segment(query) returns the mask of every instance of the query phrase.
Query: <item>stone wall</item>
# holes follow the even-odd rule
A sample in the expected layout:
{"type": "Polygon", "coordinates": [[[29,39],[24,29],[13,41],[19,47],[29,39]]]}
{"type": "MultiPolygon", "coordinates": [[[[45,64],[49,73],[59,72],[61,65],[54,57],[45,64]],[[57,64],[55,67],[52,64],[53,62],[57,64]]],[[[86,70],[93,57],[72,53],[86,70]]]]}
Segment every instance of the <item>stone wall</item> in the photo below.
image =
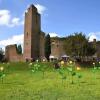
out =
{"type": "Polygon", "coordinates": [[[63,40],[62,40],[58,37],[54,37],[56,38],[51,38],[51,56],[53,56],[58,59],[62,58],[60,57],[64,55],[65,55],[64,47],[64,43],[63,40]]]}
{"type": "Polygon", "coordinates": [[[16,62],[23,61],[23,55],[18,54],[17,52],[17,48],[15,44],[14,45],[10,45],[6,46],[5,51],[5,57],[7,61],[12,62],[16,62]]]}

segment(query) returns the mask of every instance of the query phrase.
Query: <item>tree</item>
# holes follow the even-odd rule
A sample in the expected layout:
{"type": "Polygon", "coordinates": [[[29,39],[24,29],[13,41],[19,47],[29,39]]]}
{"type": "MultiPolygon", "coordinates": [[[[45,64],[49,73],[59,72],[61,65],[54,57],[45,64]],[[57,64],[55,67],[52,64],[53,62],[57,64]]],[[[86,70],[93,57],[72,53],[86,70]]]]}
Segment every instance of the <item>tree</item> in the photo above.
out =
{"type": "Polygon", "coordinates": [[[22,54],[22,48],[20,44],[17,46],[17,50],[18,54],[22,54]]]}
{"type": "Polygon", "coordinates": [[[4,55],[3,56],[4,52],[2,49],[2,48],[0,48],[0,63],[3,59],[4,55]]]}
{"type": "Polygon", "coordinates": [[[86,56],[92,56],[94,53],[95,55],[96,49],[93,45],[94,44],[88,43],[86,47],[86,56]]]}
{"type": "Polygon", "coordinates": [[[48,33],[45,39],[45,56],[47,59],[48,61],[49,59],[49,57],[51,53],[51,44],[50,35],[48,33]]]}
{"type": "Polygon", "coordinates": [[[65,47],[66,54],[69,54],[71,56],[76,56],[81,57],[88,56],[92,55],[91,56],[95,53],[95,48],[93,48],[92,44],[91,46],[87,37],[86,39],[86,36],[82,33],[74,33],[74,34],[67,37],[66,36],[65,47]]]}

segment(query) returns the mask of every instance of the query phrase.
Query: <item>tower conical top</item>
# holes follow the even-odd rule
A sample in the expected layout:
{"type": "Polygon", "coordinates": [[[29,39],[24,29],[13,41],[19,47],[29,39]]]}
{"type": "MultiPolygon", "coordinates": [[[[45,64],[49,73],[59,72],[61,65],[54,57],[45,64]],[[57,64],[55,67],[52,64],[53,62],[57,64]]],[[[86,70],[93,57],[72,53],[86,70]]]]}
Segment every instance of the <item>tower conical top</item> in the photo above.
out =
{"type": "Polygon", "coordinates": [[[37,12],[37,8],[32,4],[31,4],[28,9],[31,9],[29,8],[36,10],[37,12]]]}

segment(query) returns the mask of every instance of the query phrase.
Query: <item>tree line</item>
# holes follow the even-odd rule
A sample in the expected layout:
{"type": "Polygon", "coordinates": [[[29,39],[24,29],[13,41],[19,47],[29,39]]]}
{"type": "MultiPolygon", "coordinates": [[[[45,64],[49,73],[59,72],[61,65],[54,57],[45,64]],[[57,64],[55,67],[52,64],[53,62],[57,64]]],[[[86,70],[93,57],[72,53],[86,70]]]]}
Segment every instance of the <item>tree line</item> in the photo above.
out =
{"type": "MultiPolygon", "coordinates": [[[[85,57],[86,57],[94,55],[96,51],[96,47],[93,43],[89,42],[89,38],[87,38],[81,31],[80,33],[76,32],[76,33],[70,35],[66,37],[62,40],[64,43],[64,49],[67,55],[69,55],[71,57],[79,57],[77,58],[82,57],[80,58],[85,57]]],[[[49,57],[51,53],[51,43],[50,36],[51,35],[47,34],[45,40],[45,56],[49,61],[49,57]]]]}
{"type": "Polygon", "coordinates": [[[67,37],[66,38],[65,43],[64,41],[64,46],[66,53],[67,54],[71,56],[79,56],[77,57],[83,56],[81,57],[86,56],[91,56],[95,54],[96,50],[96,46],[93,46],[95,45],[91,42],[89,42],[89,38],[88,38],[82,33],[74,33],[74,34],[67,37]]]}

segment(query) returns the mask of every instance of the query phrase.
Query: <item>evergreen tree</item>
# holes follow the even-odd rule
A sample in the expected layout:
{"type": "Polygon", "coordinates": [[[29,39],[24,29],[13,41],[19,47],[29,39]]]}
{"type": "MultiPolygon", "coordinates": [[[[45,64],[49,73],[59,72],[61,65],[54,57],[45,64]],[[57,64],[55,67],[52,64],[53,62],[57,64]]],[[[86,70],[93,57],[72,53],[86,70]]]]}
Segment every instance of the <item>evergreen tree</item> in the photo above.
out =
{"type": "Polygon", "coordinates": [[[48,33],[45,39],[45,56],[47,59],[48,61],[49,59],[49,57],[51,53],[51,44],[50,35],[48,33]]]}
{"type": "Polygon", "coordinates": [[[22,48],[20,44],[17,46],[17,50],[18,54],[22,54],[22,48]]]}
{"type": "Polygon", "coordinates": [[[0,49],[0,63],[2,61],[4,56],[3,53],[4,53],[1,47],[0,49]]]}

